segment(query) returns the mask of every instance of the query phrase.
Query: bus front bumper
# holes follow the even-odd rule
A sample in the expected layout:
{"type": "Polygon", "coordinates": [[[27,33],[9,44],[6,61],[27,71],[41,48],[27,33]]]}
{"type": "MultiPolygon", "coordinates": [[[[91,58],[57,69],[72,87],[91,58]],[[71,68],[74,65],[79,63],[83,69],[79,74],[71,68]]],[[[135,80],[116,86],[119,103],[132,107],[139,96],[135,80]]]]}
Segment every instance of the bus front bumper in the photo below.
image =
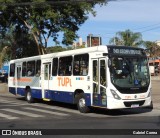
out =
{"type": "Polygon", "coordinates": [[[132,108],[146,107],[150,107],[152,103],[151,97],[150,97],[143,99],[129,100],[118,100],[111,97],[110,96],[107,100],[107,106],[108,104],[107,108],[110,109],[117,109],[132,108]]]}

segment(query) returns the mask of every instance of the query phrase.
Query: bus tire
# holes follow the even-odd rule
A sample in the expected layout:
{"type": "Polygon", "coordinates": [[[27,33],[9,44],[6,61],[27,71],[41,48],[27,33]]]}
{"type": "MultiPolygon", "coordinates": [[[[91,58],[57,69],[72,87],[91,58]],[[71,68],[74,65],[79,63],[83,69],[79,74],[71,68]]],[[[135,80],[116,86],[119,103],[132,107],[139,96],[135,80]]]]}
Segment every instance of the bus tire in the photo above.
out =
{"type": "Polygon", "coordinates": [[[83,93],[81,93],[76,96],[77,98],[77,104],[78,110],[82,113],[88,113],[90,110],[88,106],[86,106],[86,101],[85,97],[83,93]]]}
{"type": "Polygon", "coordinates": [[[34,98],[32,96],[30,89],[29,89],[27,90],[26,91],[26,99],[28,103],[33,103],[34,102],[34,98]]]}

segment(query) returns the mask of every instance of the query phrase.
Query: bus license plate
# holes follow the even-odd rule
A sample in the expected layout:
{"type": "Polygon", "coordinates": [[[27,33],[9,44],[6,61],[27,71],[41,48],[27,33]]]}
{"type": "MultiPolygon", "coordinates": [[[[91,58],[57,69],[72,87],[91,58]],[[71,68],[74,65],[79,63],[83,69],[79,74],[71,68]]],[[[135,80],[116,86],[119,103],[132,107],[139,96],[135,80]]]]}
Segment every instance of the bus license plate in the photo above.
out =
{"type": "Polygon", "coordinates": [[[131,108],[135,108],[139,107],[139,104],[133,104],[132,103],[131,108]]]}

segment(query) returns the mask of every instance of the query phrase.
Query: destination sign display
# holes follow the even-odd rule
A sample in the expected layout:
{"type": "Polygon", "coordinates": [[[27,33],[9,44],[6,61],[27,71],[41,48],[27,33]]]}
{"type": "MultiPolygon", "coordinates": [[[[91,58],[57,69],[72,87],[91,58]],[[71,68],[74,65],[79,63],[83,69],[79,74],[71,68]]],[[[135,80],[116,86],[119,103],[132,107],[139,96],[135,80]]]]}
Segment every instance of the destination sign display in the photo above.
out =
{"type": "Polygon", "coordinates": [[[141,55],[142,54],[141,50],[137,49],[125,49],[113,48],[113,53],[116,54],[123,54],[136,55],[141,55]]]}

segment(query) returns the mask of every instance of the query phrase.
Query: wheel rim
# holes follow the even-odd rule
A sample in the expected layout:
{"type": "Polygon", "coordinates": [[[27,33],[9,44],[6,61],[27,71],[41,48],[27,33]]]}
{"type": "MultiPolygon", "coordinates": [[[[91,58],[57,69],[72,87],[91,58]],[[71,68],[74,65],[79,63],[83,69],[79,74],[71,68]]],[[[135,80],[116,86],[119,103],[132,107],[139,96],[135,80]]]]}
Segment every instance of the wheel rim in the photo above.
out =
{"type": "Polygon", "coordinates": [[[31,97],[31,95],[29,91],[27,94],[27,100],[30,101],[31,97]]]}
{"type": "Polygon", "coordinates": [[[85,103],[86,105],[85,100],[86,99],[82,98],[79,100],[79,107],[82,107],[80,108],[85,107],[85,103]]]}

